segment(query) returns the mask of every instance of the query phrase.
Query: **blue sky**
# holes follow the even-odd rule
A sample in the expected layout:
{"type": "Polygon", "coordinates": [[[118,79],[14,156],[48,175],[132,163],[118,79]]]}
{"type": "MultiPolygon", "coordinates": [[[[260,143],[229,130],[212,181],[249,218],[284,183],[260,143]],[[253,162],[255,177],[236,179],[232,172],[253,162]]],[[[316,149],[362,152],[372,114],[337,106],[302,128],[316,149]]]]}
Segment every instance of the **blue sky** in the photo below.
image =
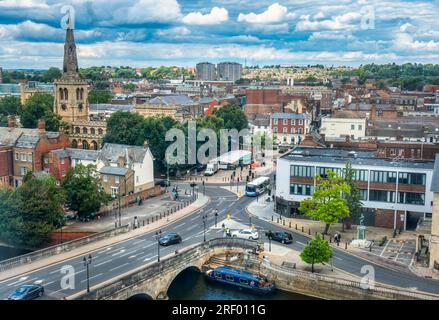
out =
{"type": "Polygon", "coordinates": [[[69,5],[74,8],[76,42],[81,66],[105,65],[142,67],[164,65],[194,66],[198,61],[236,61],[248,64],[308,64],[321,63],[327,65],[357,65],[366,63],[405,62],[439,63],[439,0],[428,1],[424,0],[336,0],[290,0],[286,1],[246,0],[131,0],[77,0],[65,1],[43,0],[0,0],[0,66],[7,68],[35,68],[40,69],[62,65],[64,31],[61,26],[63,6],[69,5]]]}

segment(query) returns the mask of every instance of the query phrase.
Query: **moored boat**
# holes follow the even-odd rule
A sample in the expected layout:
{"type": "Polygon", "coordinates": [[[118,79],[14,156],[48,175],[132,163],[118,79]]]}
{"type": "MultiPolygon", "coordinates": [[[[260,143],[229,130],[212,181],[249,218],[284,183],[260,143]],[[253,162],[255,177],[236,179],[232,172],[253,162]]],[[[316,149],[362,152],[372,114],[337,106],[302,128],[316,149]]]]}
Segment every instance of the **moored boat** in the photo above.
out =
{"type": "Polygon", "coordinates": [[[275,288],[275,284],[268,281],[268,280],[256,274],[249,272],[236,269],[226,266],[221,266],[216,268],[207,270],[205,274],[208,279],[216,282],[226,284],[254,292],[260,294],[268,294],[273,292],[275,288]]]}

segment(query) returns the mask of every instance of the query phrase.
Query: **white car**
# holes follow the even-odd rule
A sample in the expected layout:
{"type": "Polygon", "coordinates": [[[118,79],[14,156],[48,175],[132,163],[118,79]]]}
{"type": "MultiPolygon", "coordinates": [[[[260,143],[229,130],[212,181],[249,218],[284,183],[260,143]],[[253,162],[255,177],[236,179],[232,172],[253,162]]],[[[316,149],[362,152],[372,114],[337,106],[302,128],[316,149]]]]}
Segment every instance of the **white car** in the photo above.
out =
{"type": "Polygon", "coordinates": [[[231,234],[232,237],[240,238],[245,239],[253,240],[257,240],[259,237],[258,231],[250,229],[240,229],[242,230],[233,231],[231,234]]]}

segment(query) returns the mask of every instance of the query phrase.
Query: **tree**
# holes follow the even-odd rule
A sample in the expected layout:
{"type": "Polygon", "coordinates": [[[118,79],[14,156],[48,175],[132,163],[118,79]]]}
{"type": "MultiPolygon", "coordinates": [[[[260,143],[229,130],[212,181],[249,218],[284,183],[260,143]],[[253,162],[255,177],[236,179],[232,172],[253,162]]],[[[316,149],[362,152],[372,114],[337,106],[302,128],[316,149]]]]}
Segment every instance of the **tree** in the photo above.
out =
{"type": "Polygon", "coordinates": [[[11,96],[6,96],[0,99],[0,115],[8,116],[9,115],[17,115],[19,110],[21,107],[21,101],[19,97],[11,96]]]}
{"type": "MultiPolygon", "coordinates": [[[[145,120],[144,117],[138,114],[119,110],[111,115],[107,122],[107,132],[104,141],[108,143],[114,143],[140,146],[144,144],[145,140],[144,129],[144,124],[145,120]]],[[[159,143],[164,141],[164,135],[159,142],[159,143]]],[[[151,134],[155,134],[152,131],[151,134]]]]}
{"type": "Polygon", "coordinates": [[[106,103],[110,103],[112,99],[113,95],[112,94],[109,90],[91,90],[88,95],[89,103],[93,104],[106,103]]]}
{"type": "MultiPolygon", "coordinates": [[[[350,192],[344,194],[345,199],[350,213],[350,217],[356,219],[360,213],[363,205],[361,201],[361,197],[360,190],[354,181],[355,171],[352,167],[351,162],[347,162],[345,169],[345,174],[344,179],[346,183],[350,188],[350,192]]],[[[345,218],[341,221],[343,222],[342,227],[344,232],[345,222],[345,218]]]]}
{"type": "Polygon", "coordinates": [[[95,165],[89,165],[85,166],[80,164],[69,170],[62,185],[66,195],[66,202],[70,209],[76,211],[79,217],[83,217],[91,213],[100,211],[101,205],[108,203],[111,198],[111,195],[106,194],[102,186],[100,178],[95,165]]]}
{"type": "Polygon", "coordinates": [[[235,105],[226,105],[226,106],[215,109],[213,115],[224,120],[224,129],[235,129],[239,131],[243,129],[248,128],[248,121],[246,116],[243,110],[239,106],[235,105]]]}
{"type": "Polygon", "coordinates": [[[317,182],[315,190],[311,198],[304,199],[301,203],[299,210],[306,215],[321,221],[325,223],[324,234],[327,234],[329,229],[330,225],[338,221],[349,216],[349,209],[345,197],[345,195],[350,193],[350,187],[344,180],[344,179],[331,170],[328,170],[326,180],[319,176],[316,177],[317,182]]]}
{"type": "Polygon", "coordinates": [[[309,241],[300,254],[301,259],[307,264],[311,264],[312,272],[313,274],[314,270],[314,264],[322,263],[323,264],[330,261],[332,257],[332,250],[327,240],[323,240],[318,233],[313,239],[309,241]]]}
{"type": "Polygon", "coordinates": [[[43,81],[46,82],[52,82],[56,79],[60,78],[61,77],[61,73],[60,69],[55,67],[51,67],[44,73],[43,77],[43,81]]]}
{"type": "Polygon", "coordinates": [[[22,124],[24,128],[36,128],[39,119],[43,119],[46,117],[50,118],[52,113],[54,100],[52,95],[47,93],[36,93],[29,98],[19,112],[21,124],[22,124]]]}
{"type": "Polygon", "coordinates": [[[136,88],[136,85],[133,83],[127,83],[129,84],[124,84],[123,87],[123,89],[127,91],[134,92],[136,88]]]}
{"type": "Polygon", "coordinates": [[[64,213],[62,207],[64,200],[64,195],[61,189],[57,187],[55,179],[50,176],[39,178],[29,176],[24,183],[13,192],[5,191],[0,192],[0,238],[5,242],[16,246],[28,248],[37,248],[46,243],[50,240],[50,233],[57,228],[64,213]]]}

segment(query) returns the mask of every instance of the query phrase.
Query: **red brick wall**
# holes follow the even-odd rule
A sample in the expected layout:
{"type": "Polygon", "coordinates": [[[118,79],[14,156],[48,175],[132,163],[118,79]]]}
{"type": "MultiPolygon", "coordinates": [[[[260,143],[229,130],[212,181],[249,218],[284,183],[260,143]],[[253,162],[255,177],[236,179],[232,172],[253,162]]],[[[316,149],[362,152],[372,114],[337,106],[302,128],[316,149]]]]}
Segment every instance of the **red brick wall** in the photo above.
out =
{"type": "Polygon", "coordinates": [[[13,152],[12,151],[12,147],[4,146],[0,146],[0,177],[11,176],[13,175],[13,163],[12,156],[13,152]]]}
{"type": "Polygon", "coordinates": [[[34,171],[40,171],[44,169],[43,158],[44,155],[53,150],[69,147],[69,140],[67,136],[61,133],[60,133],[59,137],[55,139],[41,139],[37,145],[35,152],[34,161],[34,171]]]}
{"type": "MultiPolygon", "coordinates": [[[[389,228],[393,229],[394,225],[394,210],[390,210],[378,209],[376,210],[375,225],[376,227],[380,227],[389,228]]],[[[404,212],[402,211],[397,211],[396,222],[396,227],[397,229],[402,228],[404,227],[404,223],[401,219],[401,214],[404,218],[404,212]]]]}

